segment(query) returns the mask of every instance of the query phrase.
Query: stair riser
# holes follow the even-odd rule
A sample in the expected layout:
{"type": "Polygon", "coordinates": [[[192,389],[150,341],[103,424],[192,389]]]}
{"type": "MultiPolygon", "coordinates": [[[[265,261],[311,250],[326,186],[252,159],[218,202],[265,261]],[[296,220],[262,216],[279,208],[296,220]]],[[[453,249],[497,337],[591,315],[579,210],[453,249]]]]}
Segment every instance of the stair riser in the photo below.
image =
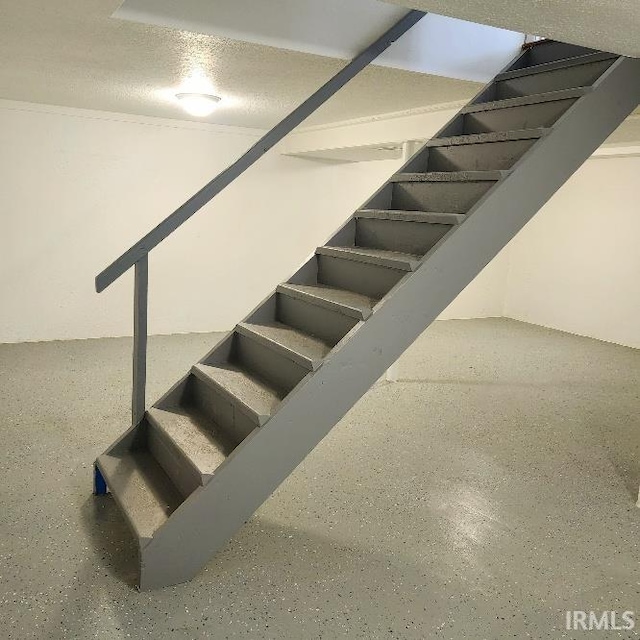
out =
{"type": "Polygon", "coordinates": [[[277,294],[276,303],[276,319],[290,326],[323,340],[328,344],[332,346],[336,344],[358,323],[356,319],[305,301],[299,300],[283,294],[277,294]]]}
{"type": "Polygon", "coordinates": [[[257,425],[255,421],[250,418],[234,404],[214,388],[194,375],[190,375],[188,381],[188,401],[222,428],[234,444],[239,444],[257,425]]]}
{"type": "Polygon", "coordinates": [[[450,213],[466,213],[495,183],[491,181],[480,181],[463,183],[449,182],[406,182],[394,184],[391,204],[389,208],[402,210],[431,211],[450,213]]]}
{"type": "Polygon", "coordinates": [[[359,218],[356,227],[356,242],[357,246],[423,255],[447,233],[452,229],[452,225],[435,224],[412,222],[359,218]]]}
{"type": "Polygon", "coordinates": [[[236,334],[234,338],[234,358],[236,362],[258,377],[263,379],[271,386],[281,391],[285,394],[289,392],[308,374],[308,370],[278,352],[259,343],[255,340],[244,335],[236,334]]]}
{"type": "Polygon", "coordinates": [[[531,148],[538,139],[527,139],[510,141],[436,147],[429,148],[428,157],[428,171],[450,171],[510,169],[520,157],[531,148]]]}
{"type": "Polygon", "coordinates": [[[318,255],[318,283],[355,292],[378,299],[383,297],[405,275],[406,271],[350,260],[318,255]]]}
{"type": "Polygon", "coordinates": [[[411,211],[395,211],[389,210],[385,211],[371,210],[360,210],[355,214],[357,219],[371,219],[383,221],[412,222],[431,224],[442,224],[448,226],[454,226],[462,223],[465,218],[465,214],[458,214],[411,211]]]}
{"type": "Polygon", "coordinates": [[[615,59],[610,59],[602,61],[553,70],[496,82],[490,91],[495,91],[494,97],[483,97],[483,101],[498,100],[576,87],[592,85],[613,63],[615,59]]]}
{"type": "Polygon", "coordinates": [[[571,44],[557,42],[535,45],[523,54],[510,69],[510,70],[533,66],[557,61],[578,56],[597,53],[595,50],[571,44]]]}
{"type": "MultiPolygon", "coordinates": [[[[371,198],[364,204],[362,208],[367,209],[381,209],[383,210],[391,208],[394,184],[390,183],[387,183],[371,198]]],[[[419,152],[418,156],[421,156],[419,152]]]]}
{"type": "Polygon", "coordinates": [[[181,494],[186,498],[201,484],[202,478],[200,474],[175,444],[172,439],[151,420],[149,420],[148,447],[154,457],[173,482],[181,494]]]}
{"type": "Polygon", "coordinates": [[[465,114],[461,117],[463,121],[461,133],[468,134],[518,130],[550,127],[575,103],[575,99],[568,99],[509,108],[465,114]]]}

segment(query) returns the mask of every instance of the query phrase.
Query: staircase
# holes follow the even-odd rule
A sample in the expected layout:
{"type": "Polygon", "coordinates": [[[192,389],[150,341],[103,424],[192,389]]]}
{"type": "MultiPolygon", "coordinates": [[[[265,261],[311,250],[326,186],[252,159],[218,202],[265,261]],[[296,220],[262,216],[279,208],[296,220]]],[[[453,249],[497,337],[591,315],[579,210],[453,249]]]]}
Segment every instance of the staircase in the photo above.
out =
{"type": "Polygon", "coordinates": [[[465,107],[360,209],[287,282],[282,284],[144,414],[142,419],[96,460],[97,469],[125,516],[140,544],[140,589],[152,589],[189,580],[218,551],[364,393],[526,223],[640,102],[640,61],[551,41],[545,41],[524,51],[465,107]]]}

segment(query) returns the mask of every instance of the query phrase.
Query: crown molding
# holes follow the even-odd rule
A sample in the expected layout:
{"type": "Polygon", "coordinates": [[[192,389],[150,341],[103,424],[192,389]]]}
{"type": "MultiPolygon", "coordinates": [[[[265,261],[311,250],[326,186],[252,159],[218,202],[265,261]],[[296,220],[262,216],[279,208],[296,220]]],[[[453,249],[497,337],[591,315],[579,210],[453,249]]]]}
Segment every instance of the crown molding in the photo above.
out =
{"type": "Polygon", "coordinates": [[[442,103],[404,110],[356,118],[299,128],[296,133],[304,133],[327,130],[362,124],[384,121],[415,116],[442,111],[459,110],[467,104],[469,100],[461,100],[452,102],[442,103]]]}
{"type": "Polygon", "coordinates": [[[126,123],[165,128],[192,130],[214,133],[220,133],[248,137],[256,139],[263,135],[266,130],[202,122],[195,122],[191,121],[157,117],[87,109],[0,99],[0,110],[48,114],[81,119],[126,123]]]}

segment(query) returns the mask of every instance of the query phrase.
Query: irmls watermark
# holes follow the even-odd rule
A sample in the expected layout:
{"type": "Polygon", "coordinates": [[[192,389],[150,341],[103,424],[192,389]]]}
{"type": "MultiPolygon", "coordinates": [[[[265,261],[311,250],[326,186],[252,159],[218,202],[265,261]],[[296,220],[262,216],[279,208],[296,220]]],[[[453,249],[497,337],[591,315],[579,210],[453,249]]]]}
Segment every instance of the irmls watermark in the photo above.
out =
{"type": "Polygon", "coordinates": [[[619,611],[567,611],[565,622],[567,630],[597,631],[612,630],[630,630],[635,628],[635,612],[631,611],[617,612],[619,611]]]}

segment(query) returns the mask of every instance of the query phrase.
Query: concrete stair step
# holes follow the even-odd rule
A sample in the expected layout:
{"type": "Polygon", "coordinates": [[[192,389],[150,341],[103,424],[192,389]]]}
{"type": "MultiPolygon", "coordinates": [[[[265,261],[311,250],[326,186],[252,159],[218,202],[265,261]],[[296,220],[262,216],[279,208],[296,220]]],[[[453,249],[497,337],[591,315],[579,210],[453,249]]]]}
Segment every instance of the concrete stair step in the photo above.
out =
{"type": "Polygon", "coordinates": [[[102,454],[96,461],[110,491],[137,537],[141,547],[145,546],[153,537],[155,533],[167,520],[183,501],[182,496],[160,465],[148,451],[134,449],[119,453],[102,454]]]}
{"type": "Polygon", "coordinates": [[[309,370],[317,370],[325,356],[329,353],[332,347],[321,340],[280,322],[263,324],[241,323],[236,327],[237,331],[284,355],[309,370]]]}
{"type": "Polygon", "coordinates": [[[192,373],[207,385],[211,386],[219,393],[234,404],[242,412],[255,422],[256,426],[261,426],[274,414],[282,399],[282,394],[238,367],[230,363],[214,365],[199,363],[192,367],[192,373]]]}
{"type": "Polygon", "coordinates": [[[459,135],[440,138],[435,138],[429,141],[426,146],[431,148],[470,145],[489,143],[498,143],[522,140],[538,139],[549,133],[550,128],[536,128],[511,131],[500,131],[485,133],[476,133],[459,135]]]}
{"type": "Polygon", "coordinates": [[[177,406],[166,409],[152,407],[146,412],[150,424],[149,439],[149,448],[176,485],[184,494],[189,495],[197,486],[205,484],[234,448],[234,444],[229,439],[221,428],[194,407],[177,406]]]}
{"type": "Polygon", "coordinates": [[[597,52],[563,59],[504,72],[495,77],[496,82],[553,71],[592,63],[596,62],[600,62],[619,57],[618,55],[609,53],[597,52]]]}
{"type": "Polygon", "coordinates": [[[577,87],[574,88],[552,91],[524,96],[486,102],[470,104],[463,108],[460,113],[464,114],[526,106],[548,102],[579,98],[592,91],[592,87],[577,87]]]}
{"type": "Polygon", "coordinates": [[[370,316],[374,307],[378,300],[367,296],[350,291],[322,285],[313,285],[291,284],[290,283],[278,285],[277,292],[301,300],[329,309],[334,310],[358,320],[365,320],[370,316]]]}
{"type": "Polygon", "coordinates": [[[405,222],[414,222],[432,224],[443,224],[454,225],[462,223],[466,218],[465,214],[415,211],[392,210],[376,209],[363,209],[356,212],[355,217],[357,218],[387,220],[405,222]]]}
{"type": "Polygon", "coordinates": [[[374,248],[358,247],[354,247],[324,246],[317,249],[316,253],[323,255],[341,258],[349,260],[407,271],[413,271],[418,267],[421,257],[420,255],[399,252],[374,248]]]}
{"type": "Polygon", "coordinates": [[[418,182],[484,182],[491,181],[495,182],[504,178],[510,173],[510,170],[481,170],[479,171],[443,171],[419,173],[399,173],[394,175],[389,181],[395,183],[418,182]]]}

